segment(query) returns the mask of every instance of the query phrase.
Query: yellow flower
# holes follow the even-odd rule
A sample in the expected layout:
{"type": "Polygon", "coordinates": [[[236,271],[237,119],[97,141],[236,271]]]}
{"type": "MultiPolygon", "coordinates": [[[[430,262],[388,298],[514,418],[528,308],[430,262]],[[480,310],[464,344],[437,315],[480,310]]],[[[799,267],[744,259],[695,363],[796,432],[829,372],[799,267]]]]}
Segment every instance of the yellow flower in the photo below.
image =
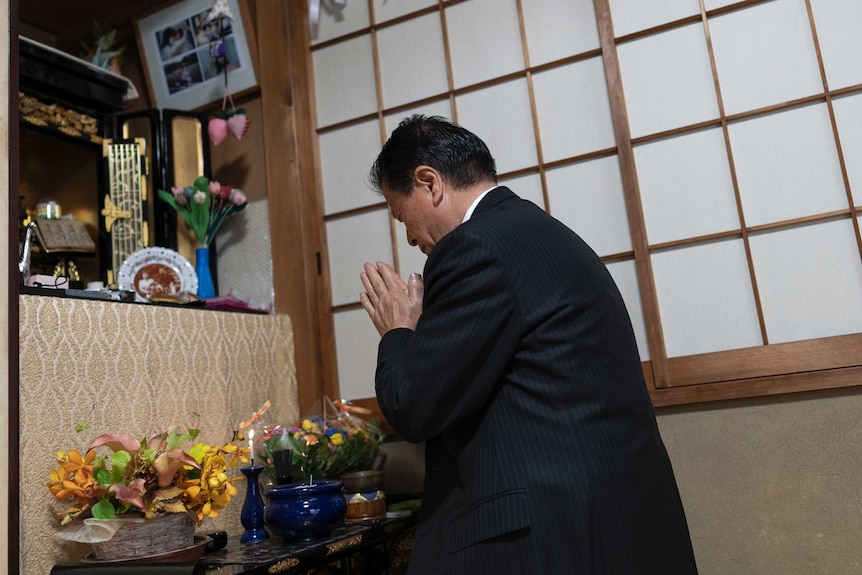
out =
{"type": "Polygon", "coordinates": [[[304,419],[301,425],[303,430],[307,433],[318,433],[319,429],[318,425],[314,422],[308,419],[304,419]]]}
{"type": "Polygon", "coordinates": [[[338,446],[342,445],[344,439],[343,436],[340,432],[336,432],[338,433],[333,433],[329,438],[331,443],[336,446],[338,446]]]}
{"type": "Polygon", "coordinates": [[[83,458],[78,450],[72,450],[68,452],[61,451],[56,454],[56,459],[59,465],[59,469],[50,472],[47,485],[56,498],[62,501],[73,497],[79,506],[84,506],[94,498],[100,497],[104,491],[95,481],[93,475],[93,462],[95,458],[95,452],[91,449],[83,458]]]}

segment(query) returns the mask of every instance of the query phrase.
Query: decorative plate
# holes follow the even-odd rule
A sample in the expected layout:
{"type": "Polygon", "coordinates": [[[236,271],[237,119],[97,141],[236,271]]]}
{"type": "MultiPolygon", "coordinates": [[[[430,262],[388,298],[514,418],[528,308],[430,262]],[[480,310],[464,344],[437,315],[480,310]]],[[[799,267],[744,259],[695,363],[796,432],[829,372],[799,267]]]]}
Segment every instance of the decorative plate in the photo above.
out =
{"type": "Polygon", "coordinates": [[[149,302],[149,296],[166,295],[177,295],[184,292],[196,293],[198,285],[198,278],[192,265],[180,254],[176,251],[161,247],[149,247],[137,251],[132,254],[123,262],[117,275],[118,289],[136,292],[136,300],[140,302],[149,302]]]}
{"type": "Polygon", "coordinates": [[[112,563],[121,563],[194,563],[204,554],[207,544],[211,538],[205,535],[194,535],[194,542],[191,546],[170,551],[112,559],[99,560],[92,557],[92,553],[88,555],[81,560],[82,563],[99,563],[103,564],[112,563]]]}

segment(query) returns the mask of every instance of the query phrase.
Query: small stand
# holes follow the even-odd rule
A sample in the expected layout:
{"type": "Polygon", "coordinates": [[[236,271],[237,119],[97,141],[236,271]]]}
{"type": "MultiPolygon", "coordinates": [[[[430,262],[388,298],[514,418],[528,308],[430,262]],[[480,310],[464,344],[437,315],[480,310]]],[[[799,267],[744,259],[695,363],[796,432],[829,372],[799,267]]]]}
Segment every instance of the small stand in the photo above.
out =
{"type": "Polygon", "coordinates": [[[264,528],[264,507],[259,490],[258,481],[259,476],[263,469],[262,465],[255,467],[242,468],[241,471],[247,478],[247,491],[245,500],[242,508],[240,517],[242,525],[246,529],[239,540],[243,543],[252,543],[262,541],[268,538],[268,535],[264,528]]]}

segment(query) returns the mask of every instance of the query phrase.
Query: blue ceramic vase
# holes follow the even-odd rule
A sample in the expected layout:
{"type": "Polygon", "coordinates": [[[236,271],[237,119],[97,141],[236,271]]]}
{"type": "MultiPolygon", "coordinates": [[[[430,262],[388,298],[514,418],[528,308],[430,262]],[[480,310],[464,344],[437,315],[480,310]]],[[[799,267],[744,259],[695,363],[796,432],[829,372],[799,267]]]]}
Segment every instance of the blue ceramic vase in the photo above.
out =
{"type": "Polygon", "coordinates": [[[195,270],[198,280],[198,285],[197,296],[202,299],[212,298],[216,295],[214,284],[210,269],[210,256],[208,247],[200,247],[195,249],[195,270]]]}
{"type": "Polygon", "coordinates": [[[246,497],[241,512],[241,523],[245,529],[240,540],[243,543],[252,543],[266,539],[268,536],[264,528],[265,523],[264,518],[264,506],[262,502],[258,485],[258,478],[263,469],[262,466],[243,468],[240,470],[247,479],[247,490],[246,497]]]}
{"type": "Polygon", "coordinates": [[[312,483],[294,483],[273,487],[265,491],[267,501],[265,505],[264,516],[266,526],[271,532],[288,540],[307,540],[327,536],[335,529],[343,525],[346,509],[342,482],[337,480],[317,480],[312,483]]]}

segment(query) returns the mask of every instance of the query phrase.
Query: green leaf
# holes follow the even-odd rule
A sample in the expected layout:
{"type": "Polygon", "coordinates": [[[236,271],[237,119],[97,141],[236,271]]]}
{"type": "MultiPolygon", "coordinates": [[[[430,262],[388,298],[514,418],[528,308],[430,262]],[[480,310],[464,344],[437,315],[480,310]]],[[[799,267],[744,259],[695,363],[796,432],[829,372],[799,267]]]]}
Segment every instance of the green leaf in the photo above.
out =
{"type": "Polygon", "coordinates": [[[111,478],[111,474],[109,470],[105,469],[104,466],[95,467],[95,477],[97,481],[100,485],[109,485],[113,482],[111,478]]]}
{"type": "Polygon", "coordinates": [[[116,517],[116,513],[114,508],[107,497],[103,498],[92,507],[92,514],[95,518],[102,519],[112,519],[116,517]]]}
{"type": "Polygon", "coordinates": [[[172,207],[184,220],[194,232],[201,244],[205,243],[209,221],[209,213],[211,201],[210,195],[206,190],[202,190],[207,198],[203,204],[198,204],[188,197],[188,204],[184,206],[177,203],[172,193],[162,190],[158,190],[158,194],[161,199],[172,207]]]}
{"type": "Polygon", "coordinates": [[[132,458],[128,451],[123,450],[112,453],[110,458],[112,465],[111,475],[113,482],[124,482],[127,467],[132,458]]]}

